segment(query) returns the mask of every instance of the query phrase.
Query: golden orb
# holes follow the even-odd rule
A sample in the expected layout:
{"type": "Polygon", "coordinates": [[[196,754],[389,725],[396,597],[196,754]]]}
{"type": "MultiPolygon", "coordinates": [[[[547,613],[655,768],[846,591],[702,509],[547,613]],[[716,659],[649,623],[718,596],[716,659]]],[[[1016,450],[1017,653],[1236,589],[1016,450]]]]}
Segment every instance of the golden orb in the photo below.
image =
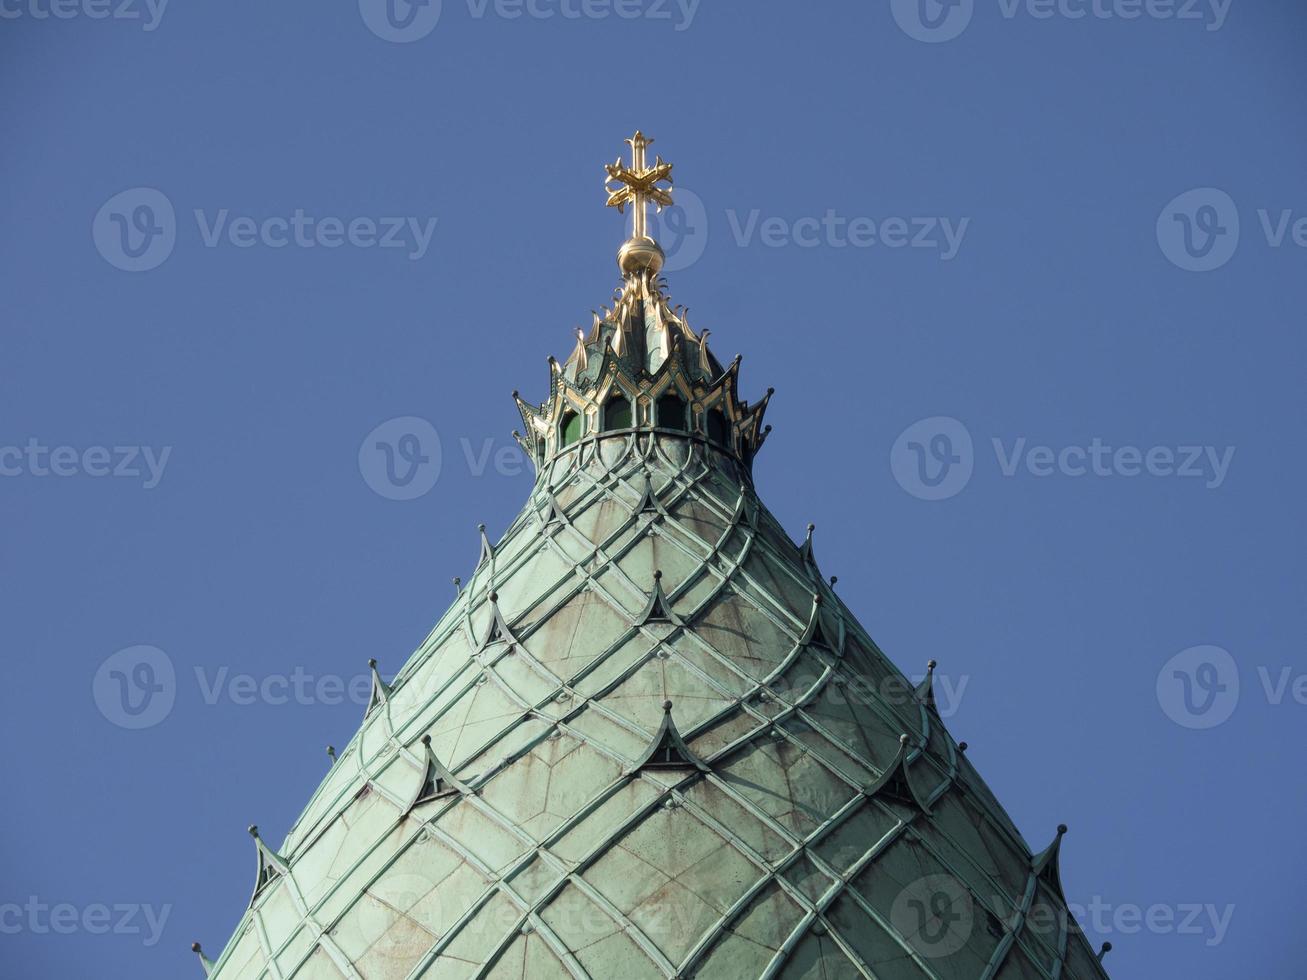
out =
{"type": "Polygon", "coordinates": [[[664,263],[665,254],[656,241],[647,237],[633,237],[625,242],[618,251],[617,261],[624,275],[633,275],[647,270],[651,276],[657,275],[664,263]]]}

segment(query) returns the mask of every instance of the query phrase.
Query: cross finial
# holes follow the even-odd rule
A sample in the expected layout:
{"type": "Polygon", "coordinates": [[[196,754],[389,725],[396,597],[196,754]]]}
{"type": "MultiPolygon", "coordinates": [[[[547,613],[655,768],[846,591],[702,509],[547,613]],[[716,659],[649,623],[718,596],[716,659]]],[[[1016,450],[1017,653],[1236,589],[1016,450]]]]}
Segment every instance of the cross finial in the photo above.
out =
{"type": "Polygon", "coordinates": [[[604,187],[608,195],[607,206],[615,207],[624,215],[627,204],[633,205],[633,239],[649,239],[647,205],[652,201],[659,210],[673,203],[669,188],[658,186],[662,183],[671,184],[672,165],[657,157],[652,168],[646,165],[646,148],[654,141],[638,131],[626,141],[631,148],[631,166],[624,165],[620,157],[615,163],[605,165],[607,176],[604,187]]]}

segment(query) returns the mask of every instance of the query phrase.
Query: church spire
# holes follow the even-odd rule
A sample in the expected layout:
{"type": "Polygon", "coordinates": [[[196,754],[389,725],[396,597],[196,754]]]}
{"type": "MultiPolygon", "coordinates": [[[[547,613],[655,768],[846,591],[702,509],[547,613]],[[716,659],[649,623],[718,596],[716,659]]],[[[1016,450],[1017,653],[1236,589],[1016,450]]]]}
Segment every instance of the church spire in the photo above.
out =
{"type": "Polygon", "coordinates": [[[482,526],[476,567],[429,635],[388,684],[373,666],[369,712],[276,852],[257,838],[257,881],[250,907],[213,971],[213,980],[302,977],[431,977],[450,973],[524,977],[788,977],[1107,978],[1067,908],[1057,863],[1064,827],[1048,849],[1034,856],[971,762],[961,762],[933,702],[933,677],[913,689],[828,586],[816,562],[812,533],[797,546],[754,488],[751,465],[768,429],[761,424],[770,393],[750,404],[738,392],[739,358],[722,365],[658,276],[663,253],[650,234],[648,205],[669,205],[670,164],[646,162],[647,138],[636,133],[629,163],[609,166],[609,204],[633,215],[616,296],[575,339],[565,363],[550,357],[548,394],[537,404],[513,395],[524,422],[521,440],[538,474],[520,514],[494,544],[482,526]],[[1055,936],[1034,935],[1035,898],[1064,926],[1055,936]],[[505,918],[486,904],[502,885],[514,899],[505,918]],[[978,913],[976,928],[931,928],[957,925],[959,904],[978,913]],[[916,691],[908,711],[891,690],[916,691]]]}

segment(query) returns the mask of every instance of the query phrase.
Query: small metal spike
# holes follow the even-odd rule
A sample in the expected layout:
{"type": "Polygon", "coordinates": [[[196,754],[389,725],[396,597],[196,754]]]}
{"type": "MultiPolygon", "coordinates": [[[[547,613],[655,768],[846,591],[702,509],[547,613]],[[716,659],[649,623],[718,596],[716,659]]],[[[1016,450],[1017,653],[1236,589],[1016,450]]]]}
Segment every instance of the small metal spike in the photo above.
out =
{"type": "Polygon", "coordinates": [[[461,577],[455,576],[452,581],[456,589],[456,595],[461,597],[462,591],[462,582],[461,577]]]}
{"type": "Polygon", "coordinates": [[[651,622],[669,623],[676,626],[683,626],[684,622],[673,610],[670,602],[662,586],[662,570],[654,570],[654,586],[649,598],[647,605],[636,621],[636,625],[643,626],[651,622]]]}
{"type": "Polygon", "coordinates": [[[800,547],[800,556],[804,563],[815,568],[816,563],[815,559],[813,538],[815,530],[815,524],[810,522],[807,526],[805,539],[803,543],[800,547]]]}
{"type": "Polygon", "coordinates": [[[492,589],[487,596],[490,604],[490,619],[486,627],[486,632],[477,649],[477,653],[484,651],[494,643],[505,643],[511,652],[519,643],[498,606],[499,594],[492,589]]]}
{"type": "Polygon", "coordinates": [[[269,884],[277,877],[289,873],[289,866],[285,860],[262,841],[257,825],[250,825],[247,830],[255,842],[258,865],[254,889],[250,901],[250,907],[269,884]]]}
{"type": "Polygon", "coordinates": [[[908,758],[912,750],[912,738],[906,733],[902,733],[899,738],[899,747],[893,759],[879,777],[862,791],[864,796],[873,797],[883,791],[888,790],[901,802],[913,804],[922,812],[929,815],[930,811],[927,802],[918,792],[913,782],[908,765],[908,758]]]}
{"type": "Polygon", "coordinates": [[[198,941],[191,944],[191,951],[196,954],[199,958],[206,977],[210,976],[212,972],[214,964],[204,953],[201,945],[198,941]]]}
{"type": "Polygon", "coordinates": [[[365,713],[365,717],[381,704],[388,700],[390,688],[381,677],[378,671],[376,658],[369,658],[368,663],[371,674],[371,690],[368,705],[365,713]]]}
{"type": "Polygon", "coordinates": [[[337,759],[336,751],[333,745],[328,745],[326,748],[326,753],[331,760],[333,765],[336,763],[337,759]]]}
{"type": "Polygon", "coordinates": [[[915,690],[916,698],[920,703],[933,710],[937,710],[933,686],[933,676],[938,662],[934,659],[930,659],[927,665],[927,674],[915,690]]]}
{"type": "Polygon", "coordinates": [[[665,700],[662,705],[664,715],[660,726],[644,755],[633,769],[637,770],[645,767],[658,769],[691,767],[703,772],[710,772],[709,767],[688,747],[676,726],[672,716],[673,704],[671,700],[665,700]]]}
{"type": "Polygon", "coordinates": [[[1103,943],[1097,955],[1097,959],[1101,963],[1107,953],[1111,951],[1113,947],[1111,942],[1109,941],[1103,943]]]}

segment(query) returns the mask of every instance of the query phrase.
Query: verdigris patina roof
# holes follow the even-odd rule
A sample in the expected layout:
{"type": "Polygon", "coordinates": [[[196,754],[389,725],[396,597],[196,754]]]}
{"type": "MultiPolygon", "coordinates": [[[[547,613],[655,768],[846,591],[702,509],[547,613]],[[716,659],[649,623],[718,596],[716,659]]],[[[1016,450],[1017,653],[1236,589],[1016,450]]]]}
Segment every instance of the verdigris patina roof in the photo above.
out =
{"type": "MultiPolygon", "coordinates": [[[[811,535],[797,545],[760,502],[750,475],[766,400],[750,407],[736,395],[737,362],[724,369],[664,297],[656,244],[638,234],[623,249],[624,284],[564,365],[552,363],[549,399],[537,406],[518,400],[538,476],[527,504],[496,545],[483,534],[480,559],[449,610],[389,685],[377,674],[363,724],[276,851],[255,833],[258,870],[251,906],[216,964],[199,954],[207,972],[223,980],[487,978],[498,980],[701,978],[1097,980],[1106,974],[1065,908],[1057,862],[1064,827],[1041,853],[1033,853],[942,724],[929,677],[915,688],[881,652],[818,570],[811,535]]],[[[626,187],[670,175],[644,166],[642,135],[631,167],[609,175],[626,187]]]]}

